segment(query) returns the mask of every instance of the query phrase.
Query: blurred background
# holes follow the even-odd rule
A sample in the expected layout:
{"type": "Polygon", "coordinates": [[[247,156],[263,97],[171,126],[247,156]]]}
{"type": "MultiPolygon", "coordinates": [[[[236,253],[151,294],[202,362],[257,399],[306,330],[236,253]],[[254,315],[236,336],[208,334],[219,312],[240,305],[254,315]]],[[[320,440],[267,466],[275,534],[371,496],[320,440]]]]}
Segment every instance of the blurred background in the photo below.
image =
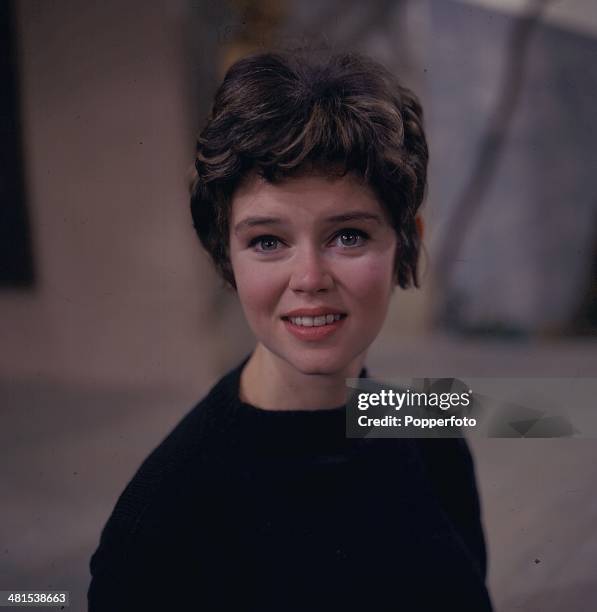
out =
{"type": "MultiPolygon", "coordinates": [[[[222,287],[193,233],[187,191],[195,140],[225,69],[238,57],[265,49],[320,45],[367,53],[397,73],[422,98],[431,153],[422,289],[397,292],[385,328],[367,360],[372,376],[484,376],[593,377],[597,375],[597,115],[597,4],[592,0],[377,0],[373,2],[273,0],[103,0],[3,0],[0,4],[0,439],[1,451],[0,589],[68,589],[73,610],[85,610],[89,560],[116,499],[143,459],[217,379],[251,350],[253,341],[234,296],[222,287]]],[[[514,440],[492,439],[473,442],[489,551],[489,585],[497,611],[589,610],[597,606],[597,441],[588,439],[514,440]]]]}

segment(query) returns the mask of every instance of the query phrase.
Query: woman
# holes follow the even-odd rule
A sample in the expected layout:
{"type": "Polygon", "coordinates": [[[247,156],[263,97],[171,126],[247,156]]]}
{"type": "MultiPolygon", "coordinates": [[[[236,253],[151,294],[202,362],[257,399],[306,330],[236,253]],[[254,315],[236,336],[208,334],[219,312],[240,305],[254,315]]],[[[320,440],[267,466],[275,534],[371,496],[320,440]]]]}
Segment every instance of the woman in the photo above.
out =
{"type": "Polygon", "coordinates": [[[197,178],[191,198],[193,219],[199,238],[226,282],[235,290],[258,343],[250,356],[220,381],[146,460],[120,497],[91,561],[90,610],[329,610],[491,610],[485,583],[486,557],[473,464],[464,440],[347,439],[345,435],[345,379],[367,375],[363,365],[367,350],[381,329],[395,285],[417,285],[417,267],[422,227],[417,214],[426,190],[427,147],[418,99],[377,62],[353,54],[314,58],[304,54],[265,53],[242,59],[229,69],[215,97],[212,113],[197,142],[197,178]]]}

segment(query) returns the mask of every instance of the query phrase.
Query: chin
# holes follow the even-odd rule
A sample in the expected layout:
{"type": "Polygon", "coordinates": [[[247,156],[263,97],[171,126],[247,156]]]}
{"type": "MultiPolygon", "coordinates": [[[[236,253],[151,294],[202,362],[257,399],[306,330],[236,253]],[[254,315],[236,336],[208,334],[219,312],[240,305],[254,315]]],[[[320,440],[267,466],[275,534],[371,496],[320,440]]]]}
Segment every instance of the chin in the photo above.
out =
{"type": "Polygon", "coordinates": [[[282,357],[299,372],[306,375],[334,375],[343,372],[355,357],[349,357],[336,351],[320,351],[306,348],[303,354],[287,354],[282,357]]]}

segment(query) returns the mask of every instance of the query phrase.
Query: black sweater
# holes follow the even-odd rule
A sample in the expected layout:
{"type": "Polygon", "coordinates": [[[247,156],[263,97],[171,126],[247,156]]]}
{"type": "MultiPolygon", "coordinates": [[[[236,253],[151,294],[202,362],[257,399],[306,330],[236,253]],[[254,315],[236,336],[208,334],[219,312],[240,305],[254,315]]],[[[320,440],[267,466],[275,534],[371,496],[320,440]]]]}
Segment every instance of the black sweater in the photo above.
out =
{"type": "Polygon", "coordinates": [[[90,562],[92,578],[88,594],[89,612],[110,612],[142,610],[298,612],[363,610],[369,612],[385,610],[481,612],[492,609],[485,585],[486,557],[473,464],[467,445],[463,439],[346,439],[345,434],[345,407],[315,411],[267,411],[239,401],[239,378],[245,362],[225,376],[146,459],[119,499],[101,535],[100,543],[90,562]]]}

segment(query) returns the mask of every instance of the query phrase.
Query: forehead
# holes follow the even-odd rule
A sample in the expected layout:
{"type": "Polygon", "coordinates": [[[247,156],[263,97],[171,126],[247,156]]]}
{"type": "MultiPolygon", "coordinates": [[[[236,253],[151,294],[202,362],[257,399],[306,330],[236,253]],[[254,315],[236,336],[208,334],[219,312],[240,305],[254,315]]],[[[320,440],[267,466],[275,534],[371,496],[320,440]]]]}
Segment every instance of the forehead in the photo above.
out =
{"type": "Polygon", "coordinates": [[[268,213],[280,216],[307,214],[311,216],[323,216],[348,210],[358,210],[377,213],[384,212],[372,188],[360,177],[350,173],[341,177],[324,175],[320,173],[309,173],[285,179],[277,183],[271,183],[253,173],[246,177],[233,195],[231,216],[233,224],[247,214],[268,213]]]}

